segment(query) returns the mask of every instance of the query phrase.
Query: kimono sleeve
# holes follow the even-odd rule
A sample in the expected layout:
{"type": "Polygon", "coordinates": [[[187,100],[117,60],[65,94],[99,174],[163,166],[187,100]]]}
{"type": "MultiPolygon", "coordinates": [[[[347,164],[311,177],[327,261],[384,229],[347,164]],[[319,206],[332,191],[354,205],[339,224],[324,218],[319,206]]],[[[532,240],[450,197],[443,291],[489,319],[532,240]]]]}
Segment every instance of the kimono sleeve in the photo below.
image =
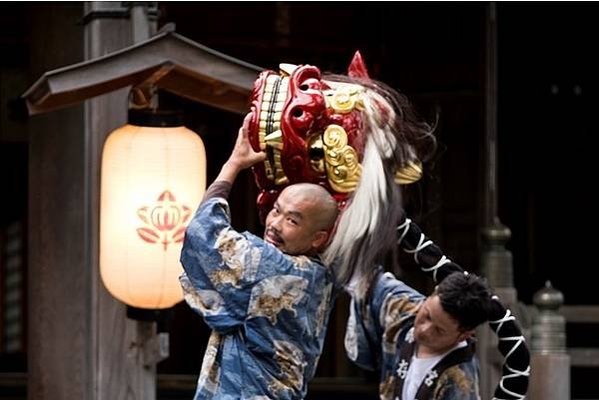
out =
{"type": "Polygon", "coordinates": [[[186,302],[201,315],[209,326],[218,332],[225,333],[239,325],[245,320],[252,287],[255,282],[263,248],[260,246],[260,242],[255,240],[251,241],[245,235],[235,231],[230,224],[230,216],[226,200],[217,197],[206,200],[199,208],[187,229],[181,256],[181,262],[185,272],[180,279],[186,302]]]}
{"type": "Polygon", "coordinates": [[[381,273],[375,278],[376,281],[368,302],[362,302],[357,298],[353,296],[350,306],[350,314],[347,325],[345,340],[345,346],[348,357],[360,367],[371,370],[380,368],[382,353],[394,354],[397,345],[398,335],[403,325],[416,314],[424,296],[397,279],[391,273],[381,273]]]}

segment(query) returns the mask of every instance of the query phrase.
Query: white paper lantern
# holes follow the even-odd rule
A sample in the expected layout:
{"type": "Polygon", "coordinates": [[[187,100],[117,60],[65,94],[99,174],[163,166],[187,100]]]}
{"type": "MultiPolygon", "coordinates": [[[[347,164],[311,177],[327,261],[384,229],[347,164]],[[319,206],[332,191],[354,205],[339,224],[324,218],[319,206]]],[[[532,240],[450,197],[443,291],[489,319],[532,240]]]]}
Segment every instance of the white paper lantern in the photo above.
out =
{"type": "Polygon", "coordinates": [[[133,307],[152,309],[168,308],[182,300],[182,291],[178,279],[183,271],[179,261],[185,229],[204,194],[206,182],[206,159],[204,146],[199,136],[183,126],[169,127],[150,127],[127,124],[111,133],[105,143],[102,159],[101,182],[100,249],[100,273],[105,286],[114,297],[133,307]]]}

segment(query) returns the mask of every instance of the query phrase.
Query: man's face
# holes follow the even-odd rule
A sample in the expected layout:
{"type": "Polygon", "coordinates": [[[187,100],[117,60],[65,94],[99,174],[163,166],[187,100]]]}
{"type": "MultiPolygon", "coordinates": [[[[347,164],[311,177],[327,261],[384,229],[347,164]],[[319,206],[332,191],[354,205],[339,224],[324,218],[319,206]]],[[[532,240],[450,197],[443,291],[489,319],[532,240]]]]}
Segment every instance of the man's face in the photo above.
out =
{"type": "Polygon", "coordinates": [[[442,354],[449,350],[459,342],[468,338],[472,333],[472,331],[462,331],[459,326],[458,322],[447,313],[442,307],[439,296],[435,294],[426,299],[417,314],[414,325],[414,337],[419,347],[426,351],[429,354],[442,354]]]}
{"type": "Polygon", "coordinates": [[[275,202],[274,206],[267,216],[265,227],[264,240],[272,244],[286,254],[294,255],[309,254],[318,248],[326,240],[327,232],[319,228],[318,213],[318,208],[315,201],[290,187],[284,190],[275,202]]]}

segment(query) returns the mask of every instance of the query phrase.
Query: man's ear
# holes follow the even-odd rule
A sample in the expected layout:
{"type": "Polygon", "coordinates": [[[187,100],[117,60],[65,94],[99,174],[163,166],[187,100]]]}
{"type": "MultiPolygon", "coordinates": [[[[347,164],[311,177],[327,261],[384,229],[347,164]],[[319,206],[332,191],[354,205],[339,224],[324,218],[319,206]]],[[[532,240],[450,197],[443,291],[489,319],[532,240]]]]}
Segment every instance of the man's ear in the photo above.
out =
{"type": "Polygon", "coordinates": [[[316,232],[312,241],[312,247],[316,250],[320,250],[325,246],[328,241],[330,231],[321,230],[316,232]]]}
{"type": "Polygon", "coordinates": [[[462,332],[458,338],[459,341],[463,341],[468,339],[474,335],[475,334],[475,330],[473,329],[471,330],[470,330],[462,332]]]}

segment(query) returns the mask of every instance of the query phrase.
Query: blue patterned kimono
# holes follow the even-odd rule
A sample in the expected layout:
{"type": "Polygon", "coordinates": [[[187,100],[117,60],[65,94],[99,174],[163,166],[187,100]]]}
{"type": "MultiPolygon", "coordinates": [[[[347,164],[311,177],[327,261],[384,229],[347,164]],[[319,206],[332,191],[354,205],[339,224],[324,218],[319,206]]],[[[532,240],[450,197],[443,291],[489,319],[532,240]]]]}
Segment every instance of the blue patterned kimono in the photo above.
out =
{"type": "Polygon", "coordinates": [[[247,232],[238,233],[231,227],[228,205],[224,198],[214,197],[205,201],[200,207],[188,227],[181,257],[185,272],[180,279],[187,303],[200,314],[212,330],[199,378],[195,399],[302,399],[306,393],[308,381],[313,377],[322,348],[328,319],[334,297],[333,274],[318,259],[301,256],[286,255],[270,244],[247,232]]]}
{"type": "MultiPolygon", "coordinates": [[[[411,345],[411,333],[416,314],[426,297],[397,279],[390,273],[378,274],[368,305],[360,304],[352,298],[345,340],[345,346],[348,357],[362,368],[373,370],[380,370],[380,380],[379,391],[381,399],[395,399],[395,391],[399,374],[406,373],[400,354],[403,346],[411,345]]],[[[417,400],[479,400],[479,371],[477,359],[473,357],[468,360],[450,367],[436,377],[431,398],[417,400]]]]}

